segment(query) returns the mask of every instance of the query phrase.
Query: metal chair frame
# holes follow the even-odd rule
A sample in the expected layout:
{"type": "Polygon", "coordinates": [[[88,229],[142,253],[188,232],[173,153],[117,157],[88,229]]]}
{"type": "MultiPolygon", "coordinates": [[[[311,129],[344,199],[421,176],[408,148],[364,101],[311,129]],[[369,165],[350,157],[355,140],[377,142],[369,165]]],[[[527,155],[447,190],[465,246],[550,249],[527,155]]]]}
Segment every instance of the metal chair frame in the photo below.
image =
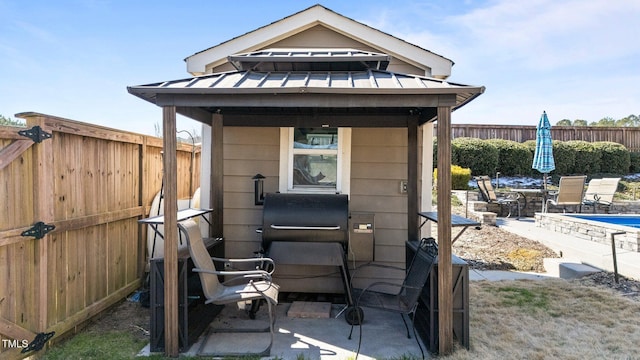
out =
{"type": "Polygon", "coordinates": [[[362,336],[362,325],[364,318],[364,313],[359,306],[374,308],[391,312],[399,313],[406,329],[408,338],[412,338],[405,317],[411,315],[413,332],[424,360],[424,351],[416,334],[415,321],[416,312],[420,296],[431,271],[437,260],[437,244],[433,238],[424,238],[420,242],[417,250],[406,272],[406,276],[402,284],[386,282],[375,282],[363,289],[353,289],[358,295],[354,307],[349,308],[345,313],[345,318],[351,327],[348,338],[351,339],[355,324],[360,326],[358,350],[359,353],[362,336]],[[380,290],[395,288],[399,290],[394,295],[380,290]]]}
{"type": "Polygon", "coordinates": [[[199,274],[205,298],[205,304],[213,304],[222,305],[231,303],[246,302],[258,300],[263,300],[268,304],[269,322],[269,327],[261,329],[222,329],[212,330],[210,327],[197,354],[204,356],[241,356],[248,355],[247,351],[220,354],[202,353],[210,334],[217,332],[236,332],[240,333],[263,332],[270,332],[271,336],[270,342],[266,349],[254,354],[262,356],[269,356],[274,339],[275,327],[275,307],[278,301],[279,286],[273,283],[271,276],[275,268],[273,260],[266,258],[230,259],[210,257],[203,242],[199,225],[192,219],[179,222],[179,228],[185,235],[190,253],[195,266],[193,270],[199,274]],[[237,264],[256,264],[256,270],[224,271],[217,271],[213,262],[237,264]],[[217,276],[232,276],[229,280],[221,283],[217,276]],[[270,271],[260,270],[264,268],[270,271]]]}
{"type": "Polygon", "coordinates": [[[485,175],[486,176],[478,176],[474,178],[477,184],[481,194],[484,200],[488,203],[493,203],[498,204],[502,207],[507,205],[509,211],[507,217],[511,217],[511,206],[516,205],[518,214],[517,215],[517,219],[520,219],[521,215],[520,203],[519,198],[519,194],[515,192],[508,192],[504,194],[504,197],[499,198],[496,193],[489,177],[485,175]]]}

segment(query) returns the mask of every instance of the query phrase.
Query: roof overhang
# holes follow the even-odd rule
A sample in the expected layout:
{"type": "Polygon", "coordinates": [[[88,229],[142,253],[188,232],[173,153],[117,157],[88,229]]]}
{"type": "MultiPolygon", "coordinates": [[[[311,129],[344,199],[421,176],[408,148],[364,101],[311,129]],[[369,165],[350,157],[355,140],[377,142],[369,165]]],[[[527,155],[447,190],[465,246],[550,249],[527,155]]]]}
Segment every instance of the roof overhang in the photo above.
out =
{"type": "Polygon", "coordinates": [[[322,115],[326,119],[344,118],[341,126],[370,126],[374,124],[381,126],[393,126],[392,118],[403,119],[409,114],[418,115],[421,123],[435,120],[436,107],[447,106],[455,110],[465,105],[484,92],[484,88],[447,82],[443,80],[377,70],[353,72],[269,72],[237,71],[213,74],[184,79],[127,87],[130,93],[159,106],[176,106],[178,113],[208,124],[213,113],[221,113],[228,117],[234,116],[238,121],[237,125],[257,125],[285,126],[277,118],[286,115],[291,119],[322,115]],[[381,121],[367,122],[368,118],[377,118],[381,121]],[[270,118],[273,123],[264,123],[266,118],[270,118]],[[363,123],[352,120],[361,118],[363,123]]]}

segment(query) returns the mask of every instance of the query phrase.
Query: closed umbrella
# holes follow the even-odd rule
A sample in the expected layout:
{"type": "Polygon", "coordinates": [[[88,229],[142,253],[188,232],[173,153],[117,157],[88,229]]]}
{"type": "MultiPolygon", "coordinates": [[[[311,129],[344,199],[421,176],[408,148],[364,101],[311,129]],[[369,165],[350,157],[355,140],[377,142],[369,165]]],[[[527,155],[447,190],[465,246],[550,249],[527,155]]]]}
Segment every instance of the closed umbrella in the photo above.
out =
{"type": "Polygon", "coordinates": [[[551,133],[551,127],[546,112],[543,112],[537,127],[536,136],[536,146],[533,161],[532,168],[537,170],[543,174],[543,182],[544,180],[543,188],[546,189],[548,173],[555,169],[555,164],[553,155],[553,151],[551,133]]]}

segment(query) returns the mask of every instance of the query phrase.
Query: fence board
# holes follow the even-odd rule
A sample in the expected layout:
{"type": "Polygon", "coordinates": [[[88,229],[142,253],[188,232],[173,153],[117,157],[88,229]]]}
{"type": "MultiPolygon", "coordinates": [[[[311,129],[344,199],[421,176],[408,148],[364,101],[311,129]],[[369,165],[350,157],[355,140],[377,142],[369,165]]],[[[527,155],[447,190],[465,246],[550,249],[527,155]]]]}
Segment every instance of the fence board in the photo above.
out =
{"type": "MultiPolygon", "coordinates": [[[[35,113],[24,113],[17,116],[26,118],[28,127],[38,125],[53,135],[51,139],[28,146],[15,128],[0,127],[0,154],[14,154],[19,147],[21,152],[0,167],[0,213],[0,339],[11,339],[29,333],[52,331],[63,332],[71,329],[123,298],[140,285],[145,263],[146,231],[136,221],[145,216],[152,200],[162,184],[162,140],[155,138],[35,113]],[[57,227],[40,240],[19,235],[40,220],[57,227]]],[[[191,197],[189,186],[190,174],[194,191],[199,185],[199,148],[196,149],[192,174],[191,167],[192,145],[178,144],[178,169],[180,198],[191,197]]],[[[11,350],[0,348],[0,358],[14,354],[11,350]]]]}
{"type": "MultiPolygon", "coordinates": [[[[640,128],[636,127],[605,127],[583,126],[552,126],[552,139],[561,141],[580,140],[591,142],[602,141],[609,141],[619,143],[625,146],[629,151],[636,152],[640,152],[640,128]]],[[[485,139],[499,138],[519,142],[523,142],[536,139],[536,127],[523,125],[497,125],[475,124],[452,124],[452,138],[469,137],[485,139]]]]}

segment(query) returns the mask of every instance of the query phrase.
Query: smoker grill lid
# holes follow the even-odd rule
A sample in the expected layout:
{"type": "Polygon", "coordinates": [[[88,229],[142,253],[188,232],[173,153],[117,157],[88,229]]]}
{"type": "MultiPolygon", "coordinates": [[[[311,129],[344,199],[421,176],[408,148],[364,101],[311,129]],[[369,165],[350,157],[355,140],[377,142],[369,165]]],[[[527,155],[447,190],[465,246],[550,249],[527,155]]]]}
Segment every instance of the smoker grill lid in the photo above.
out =
{"type": "Polygon", "coordinates": [[[348,196],[336,194],[291,194],[269,193],[265,196],[263,212],[263,227],[262,231],[263,245],[266,249],[272,241],[317,242],[333,242],[346,243],[348,239],[348,196]]]}

